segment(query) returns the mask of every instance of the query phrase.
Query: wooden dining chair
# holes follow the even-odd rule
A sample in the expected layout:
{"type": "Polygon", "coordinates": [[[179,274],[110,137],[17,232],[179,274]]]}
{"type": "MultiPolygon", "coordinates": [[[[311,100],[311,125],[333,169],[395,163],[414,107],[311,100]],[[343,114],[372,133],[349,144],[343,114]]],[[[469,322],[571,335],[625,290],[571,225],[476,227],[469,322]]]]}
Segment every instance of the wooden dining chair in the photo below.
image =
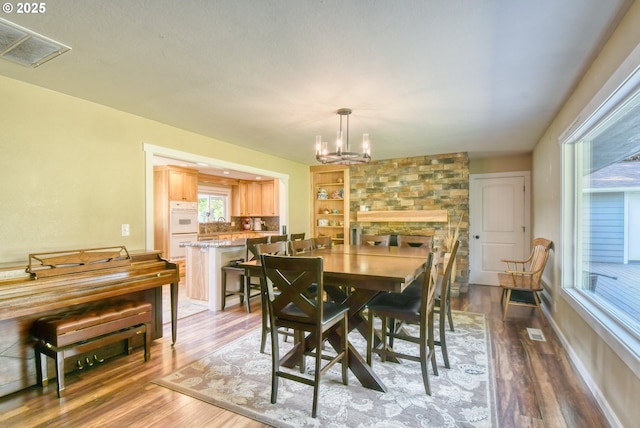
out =
{"type": "Polygon", "coordinates": [[[434,304],[437,275],[437,262],[435,253],[429,253],[426,264],[426,269],[414,283],[419,285],[421,291],[420,298],[403,293],[386,293],[376,296],[367,306],[369,311],[366,359],[368,365],[372,366],[372,353],[378,354],[383,362],[390,357],[420,362],[424,387],[427,394],[431,395],[428,367],[430,361],[434,375],[438,375],[435,352],[434,331],[434,304]],[[419,335],[410,335],[403,330],[395,333],[394,338],[418,344],[419,348],[418,355],[401,352],[393,349],[388,342],[387,325],[390,318],[419,325],[419,335]],[[381,319],[381,341],[379,347],[374,347],[375,334],[374,321],[377,316],[381,319]]]}
{"type": "MultiPolygon", "coordinates": [[[[264,353],[265,351],[267,336],[271,331],[271,327],[269,323],[268,306],[266,295],[267,290],[265,286],[266,279],[263,275],[261,278],[261,289],[262,329],[260,352],[264,353]]],[[[265,243],[255,246],[257,259],[261,259],[261,255],[279,255],[284,256],[288,255],[288,248],[287,241],[279,241],[272,243],[265,243]]],[[[285,330],[280,331],[280,333],[286,336],[293,336],[292,332],[285,330]]]]}
{"type": "Polygon", "coordinates": [[[283,235],[269,235],[269,243],[273,243],[282,241],[286,241],[288,240],[288,236],[285,234],[283,235]]]}
{"type": "Polygon", "coordinates": [[[314,359],[313,379],[280,369],[279,340],[277,334],[271,334],[272,354],[272,375],[271,404],[276,403],[280,377],[313,386],[312,418],[316,418],[317,412],[318,392],[321,378],[334,363],[341,362],[343,384],[348,385],[348,306],[338,303],[323,301],[323,261],[321,257],[289,257],[266,255],[261,256],[263,270],[267,286],[267,296],[270,325],[276,328],[289,328],[302,334],[294,344],[298,352],[302,354],[315,350],[314,359]],[[342,340],[341,347],[333,356],[326,355],[322,350],[328,334],[339,328],[342,340]],[[311,349],[305,349],[306,343],[303,332],[310,332],[311,349]],[[314,285],[318,288],[315,297],[309,297],[308,289],[314,285]],[[322,367],[323,358],[328,359],[327,363],[322,367]]]}
{"type": "Polygon", "coordinates": [[[304,240],[305,238],[305,232],[301,232],[303,233],[294,233],[290,234],[289,239],[291,241],[304,240]]]}
{"type": "Polygon", "coordinates": [[[432,249],[433,247],[433,235],[397,235],[397,243],[398,247],[426,247],[432,249]]]}
{"type": "MultiPolygon", "coordinates": [[[[251,281],[251,277],[245,275],[245,269],[240,267],[231,266],[223,266],[221,274],[222,301],[221,308],[225,309],[227,297],[234,295],[240,295],[240,304],[245,304],[246,312],[251,313],[250,302],[252,298],[260,296],[260,284],[251,281]],[[240,285],[239,289],[227,289],[227,275],[232,272],[240,275],[240,285]]],[[[249,261],[256,258],[255,245],[269,242],[267,236],[255,238],[247,238],[245,244],[245,261],[249,261]]]]}
{"type": "MultiPolygon", "coordinates": [[[[444,366],[450,369],[446,338],[446,328],[447,318],[450,322],[450,327],[453,332],[453,326],[451,314],[450,296],[451,278],[455,259],[459,245],[459,241],[455,241],[451,250],[451,252],[445,253],[442,257],[437,259],[435,265],[436,275],[435,280],[436,288],[434,300],[434,313],[439,314],[438,321],[438,340],[434,340],[434,344],[440,347],[443,357],[444,366]]],[[[392,319],[389,325],[389,344],[393,347],[393,339],[398,336],[399,332],[403,333],[403,321],[392,319]]],[[[401,293],[414,299],[419,300],[423,289],[419,283],[413,282],[401,293]]]]}
{"type": "Polygon", "coordinates": [[[498,273],[499,284],[502,288],[501,301],[503,308],[503,321],[505,320],[509,305],[516,305],[536,308],[541,318],[543,325],[547,324],[541,308],[538,292],[542,291],[542,285],[541,278],[547,262],[550,250],[553,248],[553,242],[547,239],[541,237],[534,239],[532,251],[529,257],[525,260],[502,260],[506,265],[506,271],[498,273]]]}
{"type": "Polygon", "coordinates": [[[306,253],[311,251],[314,249],[313,240],[311,239],[305,239],[301,240],[292,240],[288,241],[289,245],[289,255],[295,255],[299,253],[306,253]]]}
{"type": "Polygon", "coordinates": [[[363,234],[360,238],[361,245],[384,246],[390,246],[390,235],[377,235],[363,234]]]}
{"type": "Polygon", "coordinates": [[[319,249],[331,248],[332,246],[332,238],[329,236],[318,236],[320,237],[316,237],[312,238],[314,248],[319,249]]]}

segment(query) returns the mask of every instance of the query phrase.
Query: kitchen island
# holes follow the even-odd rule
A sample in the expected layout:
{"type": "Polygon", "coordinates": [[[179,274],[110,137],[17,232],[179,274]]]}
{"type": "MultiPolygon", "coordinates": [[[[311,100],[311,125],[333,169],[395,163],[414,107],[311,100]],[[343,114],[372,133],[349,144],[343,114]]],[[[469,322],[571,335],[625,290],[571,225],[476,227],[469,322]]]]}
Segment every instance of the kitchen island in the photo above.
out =
{"type": "MultiPolygon", "coordinates": [[[[233,260],[245,258],[245,239],[235,239],[233,240],[212,240],[193,242],[184,242],[179,245],[186,247],[186,289],[187,297],[208,302],[208,310],[213,311],[221,311],[223,299],[221,283],[222,267],[228,265],[233,260]]],[[[233,286],[234,283],[240,284],[240,275],[229,274],[227,281],[228,286],[233,286]]]]}

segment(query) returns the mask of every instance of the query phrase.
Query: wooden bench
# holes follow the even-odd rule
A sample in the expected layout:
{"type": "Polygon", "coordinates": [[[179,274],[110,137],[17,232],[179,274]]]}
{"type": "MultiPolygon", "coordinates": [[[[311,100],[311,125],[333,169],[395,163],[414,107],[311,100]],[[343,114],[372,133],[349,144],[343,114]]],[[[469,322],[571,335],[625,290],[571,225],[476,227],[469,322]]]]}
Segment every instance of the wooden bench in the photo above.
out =
{"type": "Polygon", "coordinates": [[[64,360],[69,357],[85,353],[116,342],[126,340],[125,353],[130,354],[132,347],[132,338],[139,334],[144,335],[144,360],[148,361],[150,357],[151,330],[152,310],[151,304],[143,302],[120,301],[87,308],[82,310],[63,313],[38,319],[34,323],[32,333],[38,341],[35,347],[35,356],[38,384],[44,387],[48,384],[47,363],[46,358],[42,358],[42,354],[50,357],[55,360],[58,389],[58,397],[63,397],[65,388],[64,377],[64,360]]]}

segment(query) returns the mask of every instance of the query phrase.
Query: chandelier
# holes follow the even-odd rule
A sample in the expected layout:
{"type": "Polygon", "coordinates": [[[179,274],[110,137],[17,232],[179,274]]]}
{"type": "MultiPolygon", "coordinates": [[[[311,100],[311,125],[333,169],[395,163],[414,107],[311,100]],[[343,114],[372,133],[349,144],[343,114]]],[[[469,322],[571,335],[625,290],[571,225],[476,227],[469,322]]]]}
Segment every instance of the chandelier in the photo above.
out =
{"type": "Polygon", "coordinates": [[[346,165],[368,163],[371,159],[370,152],[369,137],[367,133],[363,134],[362,147],[362,152],[351,152],[349,141],[349,116],[353,111],[349,108],[341,108],[336,112],[340,117],[340,127],[337,133],[336,148],[335,152],[328,152],[327,142],[323,142],[321,136],[316,136],[316,159],[323,164],[342,164],[346,165]],[[343,141],[343,131],[342,122],[346,115],[346,139],[343,141]]]}

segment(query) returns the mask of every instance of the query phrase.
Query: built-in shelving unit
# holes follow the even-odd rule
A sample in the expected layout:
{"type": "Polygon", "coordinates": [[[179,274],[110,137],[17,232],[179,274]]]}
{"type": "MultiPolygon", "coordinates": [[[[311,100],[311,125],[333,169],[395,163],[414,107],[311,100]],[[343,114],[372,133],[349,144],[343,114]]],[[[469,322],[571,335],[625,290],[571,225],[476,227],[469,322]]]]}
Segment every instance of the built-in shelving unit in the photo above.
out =
{"type": "Polygon", "coordinates": [[[311,193],[312,200],[311,227],[313,237],[330,236],[335,244],[349,244],[349,170],[347,165],[319,165],[310,167],[312,188],[311,193]]]}

